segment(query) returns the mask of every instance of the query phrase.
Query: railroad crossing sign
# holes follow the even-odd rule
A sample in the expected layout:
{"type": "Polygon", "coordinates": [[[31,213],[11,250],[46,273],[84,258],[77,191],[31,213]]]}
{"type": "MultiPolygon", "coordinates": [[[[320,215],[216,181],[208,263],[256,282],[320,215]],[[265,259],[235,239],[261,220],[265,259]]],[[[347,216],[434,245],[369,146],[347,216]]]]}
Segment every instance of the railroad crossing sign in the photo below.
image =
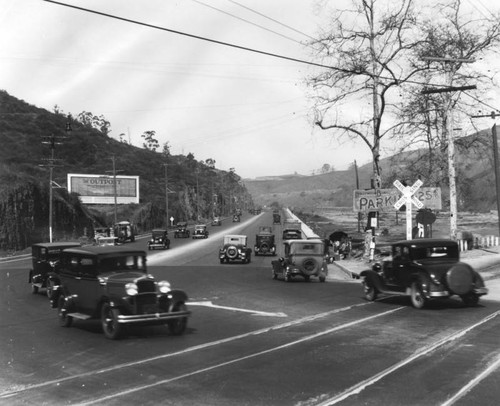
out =
{"type": "Polygon", "coordinates": [[[419,210],[424,206],[422,202],[415,197],[414,194],[422,185],[424,183],[420,180],[418,180],[411,186],[404,186],[400,181],[396,180],[393,184],[403,195],[393,206],[398,210],[404,205],[406,205],[406,236],[409,241],[412,237],[412,221],[411,212],[412,202],[419,210]]]}

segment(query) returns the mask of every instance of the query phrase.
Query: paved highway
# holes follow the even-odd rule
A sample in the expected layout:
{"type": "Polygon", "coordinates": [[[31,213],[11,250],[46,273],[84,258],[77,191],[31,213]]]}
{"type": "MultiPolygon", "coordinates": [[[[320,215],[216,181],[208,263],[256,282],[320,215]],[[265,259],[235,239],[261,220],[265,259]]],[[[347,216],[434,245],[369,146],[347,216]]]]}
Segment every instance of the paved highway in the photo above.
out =
{"type": "MultiPolygon", "coordinates": [[[[0,405],[49,405],[315,405],[496,405],[500,396],[500,303],[484,298],[478,307],[465,308],[461,301],[452,299],[435,303],[428,309],[414,310],[406,298],[390,298],[372,303],[364,300],[358,283],[329,278],[326,283],[296,281],[289,283],[271,278],[271,257],[253,257],[250,264],[219,264],[217,253],[225,233],[247,233],[252,246],[258,226],[272,224],[271,213],[264,213],[258,216],[245,215],[239,224],[226,219],[221,227],[209,227],[210,235],[207,240],[173,239],[169,251],[148,252],[149,271],[159,279],[166,279],[190,295],[189,307],[192,313],[186,333],[181,336],[170,336],[166,327],[135,327],[123,340],[113,341],[104,338],[98,321],[76,321],[71,328],[59,327],[55,310],[50,309],[47,297],[41,294],[33,295],[27,282],[30,260],[14,260],[0,264],[1,295],[0,308],[1,371],[0,378],[0,405]]],[[[146,239],[140,239],[133,244],[146,248],[146,239]]],[[[275,226],[277,236],[282,228],[275,226]]]]}

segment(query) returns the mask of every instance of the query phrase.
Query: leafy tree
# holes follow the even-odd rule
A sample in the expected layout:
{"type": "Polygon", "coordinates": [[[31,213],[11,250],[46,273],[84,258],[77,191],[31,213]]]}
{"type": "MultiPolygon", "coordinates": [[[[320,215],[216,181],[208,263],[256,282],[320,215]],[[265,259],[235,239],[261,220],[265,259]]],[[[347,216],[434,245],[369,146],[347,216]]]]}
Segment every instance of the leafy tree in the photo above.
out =
{"type": "Polygon", "coordinates": [[[140,136],[145,139],[144,140],[143,145],[144,148],[149,150],[155,152],[158,147],[159,147],[159,143],[157,139],[155,138],[156,134],[157,133],[153,130],[148,130],[150,131],[146,131],[140,136]]]}
{"type": "Polygon", "coordinates": [[[102,132],[103,134],[108,136],[111,131],[110,128],[110,123],[103,115],[99,116],[94,115],[90,112],[83,111],[76,116],[76,121],[88,127],[96,129],[102,132]]]}

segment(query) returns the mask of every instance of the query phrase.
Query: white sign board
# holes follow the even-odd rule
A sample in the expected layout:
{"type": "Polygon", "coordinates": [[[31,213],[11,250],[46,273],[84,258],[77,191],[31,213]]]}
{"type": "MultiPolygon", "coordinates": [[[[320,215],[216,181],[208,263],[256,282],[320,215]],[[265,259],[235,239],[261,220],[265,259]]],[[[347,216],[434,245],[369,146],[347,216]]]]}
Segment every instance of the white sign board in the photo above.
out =
{"type": "Polygon", "coordinates": [[[115,190],[116,192],[116,200],[117,204],[139,203],[139,176],[118,176],[82,174],[70,174],[67,175],[68,192],[78,193],[82,203],[87,204],[114,204],[115,200],[115,190]],[[116,189],[114,182],[116,178],[116,189]]]}
{"type": "MultiPolygon", "coordinates": [[[[353,196],[353,211],[358,212],[378,211],[381,212],[394,211],[396,202],[401,198],[401,192],[396,189],[379,189],[375,190],[355,190],[353,196]]],[[[423,207],[434,210],[441,210],[441,189],[438,187],[422,187],[415,191],[413,196],[423,204],[423,207]]]]}

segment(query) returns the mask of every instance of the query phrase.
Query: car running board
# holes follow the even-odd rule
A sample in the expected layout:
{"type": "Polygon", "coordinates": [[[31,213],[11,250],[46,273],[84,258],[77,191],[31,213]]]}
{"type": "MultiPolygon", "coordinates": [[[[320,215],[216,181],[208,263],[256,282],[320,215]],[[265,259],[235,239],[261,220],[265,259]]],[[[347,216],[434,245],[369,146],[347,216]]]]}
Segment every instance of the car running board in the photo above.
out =
{"type": "Polygon", "coordinates": [[[90,317],[92,316],[85,314],[76,312],[74,313],[68,313],[66,316],[72,317],[76,319],[85,320],[92,318],[90,317]]]}

